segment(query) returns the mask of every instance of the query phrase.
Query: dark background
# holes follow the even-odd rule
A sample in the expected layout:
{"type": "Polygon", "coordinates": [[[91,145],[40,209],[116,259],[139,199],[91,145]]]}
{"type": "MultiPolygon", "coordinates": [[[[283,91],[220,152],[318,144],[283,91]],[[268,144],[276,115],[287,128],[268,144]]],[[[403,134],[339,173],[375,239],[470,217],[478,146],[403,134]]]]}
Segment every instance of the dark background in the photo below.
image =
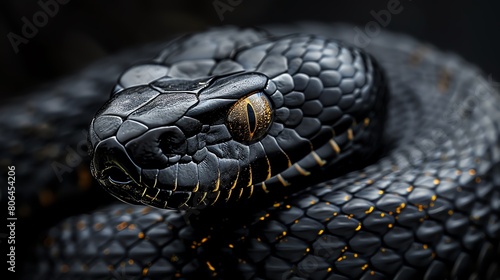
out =
{"type": "MultiPolygon", "coordinates": [[[[164,40],[177,33],[201,30],[210,26],[227,24],[249,26],[271,23],[283,23],[304,20],[314,20],[330,22],[349,22],[363,27],[374,18],[370,12],[386,9],[389,0],[379,1],[368,0],[358,1],[321,1],[317,0],[299,1],[281,0],[277,1],[261,0],[210,0],[166,1],[152,0],[130,1],[95,1],[67,0],[67,4],[60,4],[58,9],[26,44],[20,44],[16,54],[7,36],[11,32],[22,36],[23,16],[33,23],[33,16],[42,9],[37,1],[24,1],[8,0],[0,2],[0,33],[1,37],[0,60],[0,101],[26,91],[43,82],[54,80],[63,75],[72,73],[99,58],[126,48],[148,42],[164,40]],[[214,7],[216,1],[233,5],[232,11],[225,11],[222,22],[214,7]]],[[[495,80],[500,79],[499,54],[500,1],[453,1],[441,2],[401,0],[403,11],[393,16],[386,29],[409,34],[446,50],[456,52],[477,65],[495,80]]],[[[57,0],[40,0],[44,2],[54,2],[57,0]]]]}
{"type": "MultiPolygon", "coordinates": [[[[57,4],[57,9],[26,43],[20,43],[17,53],[8,38],[14,34],[21,37],[25,19],[32,23],[34,16],[44,10],[39,3],[57,3],[56,0],[1,0],[0,5],[0,103],[29,91],[42,83],[54,81],[63,76],[73,73],[96,60],[121,50],[149,42],[162,41],[180,33],[202,30],[208,27],[229,24],[233,25],[250,26],[310,20],[329,22],[345,22],[355,24],[363,28],[374,19],[371,11],[377,12],[387,9],[387,4],[393,0],[331,1],[309,0],[305,1],[283,0],[272,1],[268,0],[145,0],[100,1],[66,0],[67,4],[57,4]],[[233,4],[221,20],[213,3],[226,3],[233,4]]],[[[500,47],[500,1],[470,1],[460,0],[435,3],[412,0],[399,0],[403,8],[401,13],[392,16],[386,29],[408,34],[435,45],[442,49],[455,52],[477,65],[489,76],[500,81],[499,53],[500,47]]]]}

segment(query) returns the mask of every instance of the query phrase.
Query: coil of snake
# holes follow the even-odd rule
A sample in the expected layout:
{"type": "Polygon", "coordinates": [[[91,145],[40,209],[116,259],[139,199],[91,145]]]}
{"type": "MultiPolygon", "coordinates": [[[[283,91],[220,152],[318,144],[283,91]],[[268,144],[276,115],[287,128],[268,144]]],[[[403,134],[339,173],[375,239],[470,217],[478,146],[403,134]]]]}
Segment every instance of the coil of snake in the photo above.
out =
{"type": "MultiPolygon", "coordinates": [[[[219,28],[173,40],[152,60],[132,66],[120,76],[111,96],[93,118],[88,135],[92,174],[106,190],[121,200],[135,205],[116,203],[88,214],[70,217],[48,231],[33,268],[38,279],[203,279],[207,278],[236,279],[498,279],[500,192],[500,101],[498,95],[481,76],[479,71],[452,54],[445,54],[405,36],[381,33],[363,50],[351,46],[353,35],[351,27],[304,24],[291,28],[273,27],[266,31],[252,29],[219,28]]],[[[108,79],[102,70],[110,65],[108,61],[89,69],[90,76],[79,75],[85,82],[108,79]]],[[[80,92],[80,100],[98,94],[80,92]]],[[[76,95],[86,84],[71,90],[76,95]]]]}

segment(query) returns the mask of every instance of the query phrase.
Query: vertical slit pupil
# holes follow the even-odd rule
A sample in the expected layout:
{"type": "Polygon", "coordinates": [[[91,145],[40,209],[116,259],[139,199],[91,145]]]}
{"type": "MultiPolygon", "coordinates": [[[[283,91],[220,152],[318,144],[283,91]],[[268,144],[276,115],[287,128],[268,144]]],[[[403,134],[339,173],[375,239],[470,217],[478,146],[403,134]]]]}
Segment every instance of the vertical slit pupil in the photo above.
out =
{"type": "Polygon", "coordinates": [[[247,112],[249,124],[249,129],[252,134],[255,131],[256,125],[255,113],[252,107],[248,102],[247,105],[247,112]]]}

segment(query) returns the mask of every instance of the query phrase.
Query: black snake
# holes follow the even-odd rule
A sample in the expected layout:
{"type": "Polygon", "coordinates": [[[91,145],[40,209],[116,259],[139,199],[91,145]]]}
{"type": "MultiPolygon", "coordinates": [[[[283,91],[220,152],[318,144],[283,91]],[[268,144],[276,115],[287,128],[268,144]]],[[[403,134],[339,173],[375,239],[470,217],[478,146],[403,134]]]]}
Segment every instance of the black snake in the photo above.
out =
{"type": "MultiPolygon", "coordinates": [[[[45,279],[167,279],[171,278],[282,279],[498,279],[500,192],[500,99],[477,70],[452,54],[443,53],[404,36],[383,33],[371,40],[364,52],[336,40],[353,41],[352,27],[303,26],[292,29],[273,27],[269,32],[251,29],[221,28],[179,38],[164,46],[152,46],[131,53],[146,56],[160,49],[156,58],[133,66],[121,75],[110,99],[97,113],[90,126],[89,141],[92,174],[114,195],[124,201],[180,210],[167,210],[124,204],[114,204],[88,214],[70,217],[50,229],[37,253],[37,258],[26,265],[27,276],[45,279]]],[[[107,97],[95,91],[122,68],[131,54],[127,53],[94,66],[80,75],[59,83],[59,88],[52,89],[50,105],[38,99],[28,113],[1,112],[25,127],[23,132],[2,122],[18,135],[51,133],[62,139],[89,124],[81,115],[89,106],[96,110],[107,97]],[[79,123],[61,135],[46,123],[62,117],[79,119],[79,123]],[[29,122],[45,123],[36,127],[29,122]]],[[[40,158],[52,158],[57,175],[67,172],[84,190],[87,173],[68,163],[68,154],[77,142],[70,142],[65,166],[54,160],[66,153],[47,143],[40,158]]],[[[27,201],[37,192],[39,204],[56,204],[56,197],[67,199],[59,187],[45,188],[42,193],[34,185],[24,191],[27,201]]],[[[11,152],[8,161],[34,148],[17,146],[7,139],[11,152]]],[[[16,166],[19,171],[31,169],[35,162],[16,166]]],[[[66,176],[59,186],[78,184],[66,176]]],[[[92,204],[91,198],[82,195],[80,205],[92,204]]],[[[39,182],[49,175],[33,175],[39,182]]]]}

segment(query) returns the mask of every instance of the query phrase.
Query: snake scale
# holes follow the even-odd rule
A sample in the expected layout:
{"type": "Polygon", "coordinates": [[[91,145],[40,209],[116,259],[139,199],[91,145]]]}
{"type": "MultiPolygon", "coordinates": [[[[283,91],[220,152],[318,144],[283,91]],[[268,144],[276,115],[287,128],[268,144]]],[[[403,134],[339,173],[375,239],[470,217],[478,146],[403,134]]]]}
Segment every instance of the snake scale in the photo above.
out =
{"type": "Polygon", "coordinates": [[[6,164],[17,163],[18,177],[33,181],[17,195],[31,204],[19,206],[29,222],[25,228],[35,230],[36,220],[56,222],[54,213],[70,208],[67,218],[50,228],[25,267],[26,278],[53,279],[430,279],[498,279],[500,220],[500,101],[497,93],[487,84],[480,71],[453,54],[444,53],[408,37],[382,32],[362,51],[348,45],[353,39],[353,27],[303,24],[292,27],[271,27],[266,31],[254,29],[220,28],[175,39],[167,45],[153,45],[112,57],[33,95],[29,108],[11,105],[1,112],[8,152],[2,159],[6,164]],[[92,173],[109,192],[124,201],[177,209],[168,210],[115,202],[91,212],[91,206],[115,201],[94,188],[87,171],[79,166],[88,163],[86,156],[70,166],[69,155],[83,145],[79,144],[95,111],[88,138],[92,173]],[[111,89],[120,72],[141,57],[145,62],[133,65],[120,76],[109,102],[104,89],[111,89]],[[29,146],[19,146],[14,136],[33,136],[29,146]],[[35,160],[24,164],[15,160],[34,153],[35,160]],[[43,161],[53,162],[51,170],[39,167],[43,161]],[[54,183],[54,169],[61,180],[54,183]],[[74,215],[86,208],[90,213],[74,215]],[[158,52],[154,60],[144,60],[158,52]]]}

